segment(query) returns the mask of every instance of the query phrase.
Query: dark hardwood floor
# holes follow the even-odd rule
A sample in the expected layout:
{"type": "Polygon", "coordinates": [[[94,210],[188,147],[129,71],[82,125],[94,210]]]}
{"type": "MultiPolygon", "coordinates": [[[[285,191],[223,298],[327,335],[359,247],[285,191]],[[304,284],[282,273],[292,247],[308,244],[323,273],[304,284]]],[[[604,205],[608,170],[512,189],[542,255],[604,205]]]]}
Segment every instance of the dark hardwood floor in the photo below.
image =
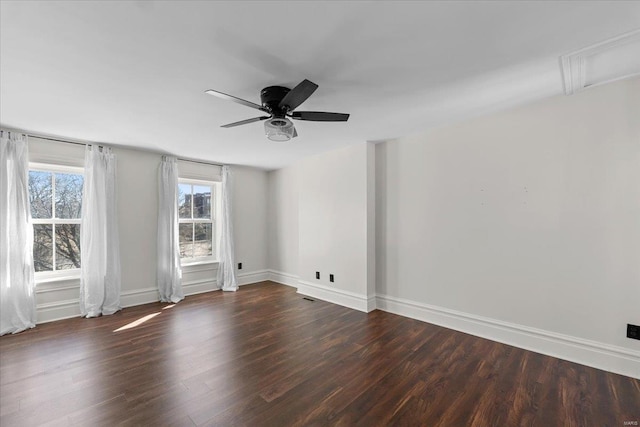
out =
{"type": "Polygon", "coordinates": [[[92,319],[71,319],[45,324],[20,334],[0,338],[0,426],[62,425],[97,426],[126,425],[156,426],[173,425],[259,426],[324,425],[349,426],[404,425],[437,426],[624,426],[624,421],[640,421],[640,381],[379,311],[366,314],[324,302],[304,300],[293,288],[268,282],[242,287],[238,293],[215,292],[189,297],[175,306],[158,303],[128,308],[112,316],[92,319]]]}

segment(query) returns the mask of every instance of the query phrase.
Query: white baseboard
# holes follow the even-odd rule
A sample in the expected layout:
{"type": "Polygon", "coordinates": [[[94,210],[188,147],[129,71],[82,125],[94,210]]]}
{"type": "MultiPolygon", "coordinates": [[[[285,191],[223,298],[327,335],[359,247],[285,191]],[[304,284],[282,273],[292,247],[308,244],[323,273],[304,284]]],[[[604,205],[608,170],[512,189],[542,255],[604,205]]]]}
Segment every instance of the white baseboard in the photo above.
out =
{"type": "Polygon", "coordinates": [[[363,295],[328,287],[323,285],[315,284],[299,280],[299,276],[288,273],[275,270],[269,270],[269,280],[281,284],[298,288],[298,293],[310,296],[340,305],[366,312],[370,312],[376,309],[376,296],[367,297],[363,295]]]}
{"type": "Polygon", "coordinates": [[[157,288],[153,287],[149,287],[147,288],[138,289],[127,291],[121,292],[120,297],[120,303],[122,308],[129,307],[150,303],[159,301],[159,293],[157,288]]]}
{"type": "Polygon", "coordinates": [[[517,347],[608,371],[640,379],[640,352],[620,347],[520,325],[399,298],[377,294],[376,299],[376,307],[381,310],[441,326],[517,347]]]}
{"type": "Polygon", "coordinates": [[[237,274],[237,278],[236,276],[238,286],[241,286],[260,282],[269,280],[269,270],[259,270],[251,272],[241,273],[237,274]]]}
{"type": "Polygon", "coordinates": [[[40,324],[80,316],[79,299],[72,299],[70,300],[64,300],[48,303],[38,304],[36,308],[37,322],[35,323],[40,324]]]}
{"type": "MultiPolygon", "coordinates": [[[[159,294],[157,288],[151,287],[147,288],[121,292],[121,303],[122,307],[128,307],[150,303],[159,301],[159,294]]],[[[219,290],[216,279],[206,279],[202,280],[198,280],[183,282],[183,292],[185,296],[194,295],[219,290]]],[[[268,280],[268,270],[261,270],[237,275],[237,279],[239,286],[258,282],[268,280]]]]}
{"type": "MultiPolygon", "coordinates": [[[[45,303],[37,305],[37,324],[66,319],[80,316],[79,299],[69,299],[45,303]]],[[[135,306],[159,301],[159,294],[156,287],[146,287],[148,288],[135,289],[121,292],[120,300],[122,308],[135,306]]],[[[196,280],[183,283],[184,296],[192,295],[219,290],[215,278],[212,279],[196,280]]],[[[239,286],[269,280],[269,270],[258,270],[260,271],[249,272],[237,275],[237,279],[239,286]]],[[[63,283],[63,286],[43,286],[38,289],[36,293],[47,293],[79,288],[79,284],[68,285],[63,283]]]]}
{"type": "Polygon", "coordinates": [[[293,287],[298,287],[299,276],[275,270],[269,270],[269,276],[268,280],[281,284],[286,285],[293,287]]]}
{"type": "Polygon", "coordinates": [[[196,280],[187,282],[183,282],[183,292],[185,296],[194,295],[213,291],[220,290],[215,279],[206,279],[204,280],[196,280]]]}
{"type": "MultiPolygon", "coordinates": [[[[220,290],[216,279],[207,279],[203,280],[198,280],[183,283],[184,296],[192,295],[220,290]]],[[[237,274],[236,278],[238,286],[242,286],[269,280],[269,270],[259,270],[240,274],[237,274]]]]}
{"type": "Polygon", "coordinates": [[[297,287],[298,288],[297,293],[326,301],[364,312],[369,312],[371,307],[370,300],[373,298],[367,298],[367,296],[351,292],[329,287],[322,285],[314,284],[300,280],[299,279],[297,287]]]}
{"type": "Polygon", "coordinates": [[[370,312],[376,309],[377,309],[377,302],[376,298],[378,298],[374,295],[375,296],[369,296],[367,299],[367,312],[370,312]]]}

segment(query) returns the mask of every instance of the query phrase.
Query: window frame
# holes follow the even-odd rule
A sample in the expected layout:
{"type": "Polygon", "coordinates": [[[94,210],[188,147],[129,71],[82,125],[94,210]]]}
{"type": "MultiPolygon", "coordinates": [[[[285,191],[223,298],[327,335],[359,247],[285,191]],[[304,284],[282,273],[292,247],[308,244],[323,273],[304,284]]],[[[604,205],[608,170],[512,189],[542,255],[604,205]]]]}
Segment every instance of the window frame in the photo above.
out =
{"type": "MultiPolygon", "coordinates": [[[[44,224],[45,225],[52,224],[52,237],[53,241],[52,254],[52,265],[54,269],[50,271],[46,271],[34,272],[34,279],[36,283],[41,283],[64,279],[79,278],[81,273],[81,268],[55,270],[56,261],[55,226],[67,224],[81,224],[81,218],[55,218],[55,179],[52,179],[52,207],[51,218],[31,218],[31,224],[33,232],[35,233],[34,225],[44,224]]],[[[28,169],[29,172],[34,171],[51,173],[78,174],[83,176],[83,196],[84,194],[84,167],[63,165],[39,162],[29,162],[28,169]]]]}
{"type": "Polygon", "coordinates": [[[219,231],[218,211],[219,203],[219,182],[200,179],[184,178],[178,177],[178,185],[183,184],[187,184],[193,186],[197,185],[210,187],[212,192],[211,201],[210,218],[194,218],[193,215],[194,204],[192,200],[191,205],[191,218],[180,218],[178,210],[178,227],[182,224],[194,224],[198,223],[211,224],[212,228],[212,251],[213,255],[209,256],[193,257],[180,257],[180,263],[182,267],[192,265],[213,263],[218,262],[219,245],[218,241],[219,231]]]}

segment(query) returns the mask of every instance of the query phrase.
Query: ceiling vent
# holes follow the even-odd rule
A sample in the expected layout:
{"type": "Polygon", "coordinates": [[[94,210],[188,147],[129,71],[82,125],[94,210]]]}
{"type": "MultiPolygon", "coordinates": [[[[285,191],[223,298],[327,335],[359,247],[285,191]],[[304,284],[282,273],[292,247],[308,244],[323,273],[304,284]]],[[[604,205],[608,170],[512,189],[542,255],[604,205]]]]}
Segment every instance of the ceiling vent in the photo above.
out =
{"type": "Polygon", "coordinates": [[[569,95],[591,87],[638,75],[640,75],[640,30],[636,30],[559,57],[563,76],[565,94],[569,95]]]}

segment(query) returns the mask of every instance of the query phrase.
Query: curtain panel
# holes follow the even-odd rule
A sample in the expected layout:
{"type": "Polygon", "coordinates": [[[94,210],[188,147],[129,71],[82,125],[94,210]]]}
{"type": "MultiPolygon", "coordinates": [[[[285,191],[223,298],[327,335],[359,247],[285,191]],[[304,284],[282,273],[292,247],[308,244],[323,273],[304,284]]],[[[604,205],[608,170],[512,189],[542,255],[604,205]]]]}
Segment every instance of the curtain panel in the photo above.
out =
{"type": "Polygon", "coordinates": [[[85,150],[85,164],[81,227],[81,261],[80,310],[83,317],[94,317],[113,314],[121,309],[120,302],[121,276],[115,188],[116,158],[109,147],[87,146],[85,150]]]}
{"type": "Polygon", "coordinates": [[[221,205],[221,234],[220,239],[219,262],[217,277],[217,282],[223,291],[237,291],[238,288],[235,270],[234,240],[232,218],[232,202],[231,198],[232,184],[232,175],[229,166],[222,166],[221,205]]]}
{"type": "Polygon", "coordinates": [[[36,326],[36,309],[33,252],[33,229],[31,221],[29,194],[28,144],[26,135],[1,130],[0,135],[0,329],[0,335],[19,332],[36,326]]]}
{"type": "Polygon", "coordinates": [[[157,284],[161,301],[176,303],[184,298],[181,280],[182,274],[180,260],[178,220],[178,166],[176,157],[163,156],[160,164],[158,180],[159,196],[157,243],[157,284]]]}

